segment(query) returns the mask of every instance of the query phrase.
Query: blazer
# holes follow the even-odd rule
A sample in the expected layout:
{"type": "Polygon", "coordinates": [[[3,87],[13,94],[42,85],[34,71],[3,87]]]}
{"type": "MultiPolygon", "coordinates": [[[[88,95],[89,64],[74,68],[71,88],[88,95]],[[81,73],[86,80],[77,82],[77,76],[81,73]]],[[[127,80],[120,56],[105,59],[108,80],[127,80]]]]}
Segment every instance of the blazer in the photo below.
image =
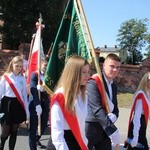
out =
{"type": "Polygon", "coordinates": [[[40,100],[39,97],[37,88],[38,82],[38,78],[37,73],[33,72],[32,72],[30,80],[30,88],[31,94],[29,98],[30,103],[32,101],[34,101],[34,106],[36,106],[42,103],[44,104],[40,105],[45,107],[48,112],[49,110],[49,106],[50,98],[47,92],[46,91],[40,92],[41,98],[40,100]]]}
{"type": "MultiPolygon", "coordinates": [[[[107,113],[102,106],[102,100],[101,95],[98,88],[96,81],[94,79],[90,79],[87,84],[87,88],[88,102],[88,114],[86,120],[86,122],[91,123],[98,124],[95,127],[99,126],[100,131],[99,131],[101,135],[104,131],[108,136],[115,132],[117,129],[110,119],[109,118],[107,114],[107,113]]],[[[112,83],[112,92],[113,98],[112,103],[114,104],[114,108],[112,112],[113,113],[118,117],[119,113],[119,111],[117,101],[117,88],[115,84],[116,83],[112,83]]],[[[105,90],[109,96],[108,89],[105,79],[103,78],[105,90]]],[[[92,135],[92,130],[91,133],[92,135]]]]}

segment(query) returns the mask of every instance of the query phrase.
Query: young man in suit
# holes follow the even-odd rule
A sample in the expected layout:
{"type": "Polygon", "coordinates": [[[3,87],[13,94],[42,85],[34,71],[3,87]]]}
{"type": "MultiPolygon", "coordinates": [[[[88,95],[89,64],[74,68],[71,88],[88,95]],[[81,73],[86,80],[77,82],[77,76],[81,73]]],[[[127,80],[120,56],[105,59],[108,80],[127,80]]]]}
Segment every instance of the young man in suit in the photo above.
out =
{"type": "Polygon", "coordinates": [[[29,110],[30,114],[29,127],[29,142],[30,150],[37,150],[37,145],[39,148],[46,149],[46,146],[41,144],[39,140],[47,127],[49,112],[49,105],[50,99],[49,101],[49,96],[42,86],[42,84],[44,77],[44,73],[46,72],[47,62],[46,60],[42,60],[41,62],[40,79],[40,84],[38,84],[38,72],[34,72],[31,74],[30,85],[30,91],[31,93],[29,99],[29,110]],[[41,135],[37,135],[38,123],[39,117],[41,120],[41,135]],[[40,98],[39,95],[39,90],[40,92],[40,98]]]}
{"type": "Polygon", "coordinates": [[[101,89],[103,87],[99,78],[95,73],[88,82],[87,86],[88,102],[88,115],[86,119],[86,135],[89,141],[88,148],[89,146],[89,150],[93,150],[93,146],[96,150],[111,150],[111,141],[115,147],[119,142],[119,134],[118,130],[115,126],[114,124],[117,119],[119,114],[119,110],[117,104],[117,89],[116,85],[113,81],[113,80],[117,75],[119,71],[121,63],[119,57],[115,54],[110,53],[106,58],[103,64],[102,74],[102,78],[104,85],[105,90],[104,88],[105,93],[102,92],[101,89]],[[110,113],[107,113],[104,100],[104,94],[106,95],[108,103],[108,105],[110,109],[110,113]]]}

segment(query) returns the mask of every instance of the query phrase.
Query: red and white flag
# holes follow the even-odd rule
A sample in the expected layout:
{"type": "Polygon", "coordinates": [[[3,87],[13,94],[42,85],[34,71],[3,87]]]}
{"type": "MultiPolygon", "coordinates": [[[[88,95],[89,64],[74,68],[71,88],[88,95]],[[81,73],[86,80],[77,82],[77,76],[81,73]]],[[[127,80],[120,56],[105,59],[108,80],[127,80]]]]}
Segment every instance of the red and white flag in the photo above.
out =
{"type": "Polygon", "coordinates": [[[44,59],[45,57],[43,50],[42,40],[41,37],[41,33],[40,35],[41,31],[40,31],[43,27],[44,29],[44,25],[41,25],[41,28],[40,28],[38,23],[36,23],[37,30],[34,41],[33,46],[33,48],[31,52],[30,53],[28,62],[28,66],[27,85],[30,83],[30,79],[31,73],[37,70],[38,70],[38,62],[39,60],[37,59],[41,58],[39,59],[44,59]],[[39,53],[40,50],[40,57],[38,57],[39,53]]]}

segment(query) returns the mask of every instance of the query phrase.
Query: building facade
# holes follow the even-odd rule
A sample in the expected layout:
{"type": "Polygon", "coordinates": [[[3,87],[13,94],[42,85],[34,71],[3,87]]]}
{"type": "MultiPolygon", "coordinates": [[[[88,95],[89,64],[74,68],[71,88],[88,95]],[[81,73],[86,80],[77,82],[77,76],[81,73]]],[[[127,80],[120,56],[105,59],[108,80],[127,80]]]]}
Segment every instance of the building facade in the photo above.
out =
{"type": "Polygon", "coordinates": [[[127,51],[126,50],[122,50],[117,47],[116,45],[113,47],[107,47],[107,45],[103,46],[105,47],[99,47],[99,51],[100,51],[99,57],[101,57],[106,58],[106,57],[109,53],[113,53],[117,55],[118,55],[121,60],[122,63],[125,63],[128,55],[127,56],[127,51]]]}

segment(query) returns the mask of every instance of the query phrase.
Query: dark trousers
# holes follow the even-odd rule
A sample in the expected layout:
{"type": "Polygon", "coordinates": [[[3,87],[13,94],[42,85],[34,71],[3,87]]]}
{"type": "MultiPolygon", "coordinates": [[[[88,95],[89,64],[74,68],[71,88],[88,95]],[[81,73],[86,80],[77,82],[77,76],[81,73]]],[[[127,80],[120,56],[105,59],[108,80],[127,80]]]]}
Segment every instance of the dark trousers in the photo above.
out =
{"type": "MultiPolygon", "coordinates": [[[[29,126],[29,142],[30,150],[37,150],[37,147],[36,142],[40,140],[39,139],[42,137],[37,135],[38,123],[38,119],[35,109],[34,102],[32,101],[29,106],[30,115],[29,126]]],[[[48,118],[49,112],[42,106],[45,106],[41,103],[42,110],[41,119],[41,135],[43,134],[47,127],[48,118]]]]}
{"type": "Polygon", "coordinates": [[[107,136],[105,132],[99,124],[100,123],[94,122],[86,122],[86,136],[88,140],[88,146],[89,150],[93,150],[93,148],[95,148],[94,150],[110,150],[112,149],[111,145],[111,141],[109,137],[107,136]]]}

